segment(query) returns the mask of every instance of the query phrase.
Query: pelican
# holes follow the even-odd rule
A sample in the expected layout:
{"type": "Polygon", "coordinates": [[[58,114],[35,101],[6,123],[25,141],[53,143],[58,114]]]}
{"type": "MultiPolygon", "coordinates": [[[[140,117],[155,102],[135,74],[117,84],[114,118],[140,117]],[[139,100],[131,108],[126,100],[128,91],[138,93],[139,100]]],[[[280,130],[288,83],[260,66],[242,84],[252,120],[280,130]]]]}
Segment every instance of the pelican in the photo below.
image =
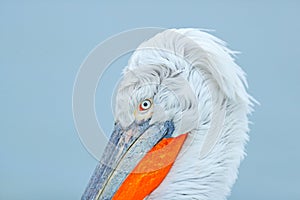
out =
{"type": "Polygon", "coordinates": [[[228,49],[226,43],[205,31],[185,28],[187,29],[170,29],[163,31],[140,45],[132,55],[122,74],[122,80],[118,86],[115,103],[115,122],[113,131],[101,159],[92,176],[83,195],[81,200],[105,200],[109,199],[120,200],[138,200],[142,199],[153,200],[187,199],[208,200],[224,200],[229,196],[231,188],[237,178],[238,168],[245,155],[245,145],[248,140],[249,124],[248,115],[252,112],[254,99],[247,92],[247,83],[244,72],[235,62],[235,52],[228,49]]]}

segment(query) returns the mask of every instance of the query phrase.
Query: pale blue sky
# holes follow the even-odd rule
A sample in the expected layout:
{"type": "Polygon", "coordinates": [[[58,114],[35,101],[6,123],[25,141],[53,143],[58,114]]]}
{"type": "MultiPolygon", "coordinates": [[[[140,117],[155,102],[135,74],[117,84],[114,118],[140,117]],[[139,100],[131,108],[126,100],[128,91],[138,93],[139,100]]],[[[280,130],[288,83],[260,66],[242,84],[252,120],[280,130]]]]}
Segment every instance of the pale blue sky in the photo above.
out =
{"type": "MultiPolygon", "coordinates": [[[[216,30],[215,35],[227,41],[232,49],[242,51],[237,61],[248,74],[249,91],[261,104],[250,118],[254,122],[251,126],[250,141],[247,147],[248,156],[241,166],[239,178],[233,189],[229,200],[247,199],[300,200],[300,146],[300,66],[299,62],[300,50],[300,5],[299,1],[241,1],[233,0],[220,3],[216,1],[184,1],[177,3],[170,1],[133,1],[123,2],[111,1],[110,5],[97,1],[25,1],[0,0],[0,175],[0,199],[16,200],[23,199],[79,199],[96,164],[96,160],[88,153],[80,142],[75,129],[72,113],[72,90],[77,71],[86,56],[97,44],[112,35],[131,28],[155,26],[167,28],[196,27],[216,30]]],[[[126,63],[126,56],[116,62],[104,77],[105,89],[103,93],[97,93],[96,100],[97,111],[108,115],[99,115],[99,119],[105,131],[110,132],[113,123],[110,107],[110,93],[119,77],[120,71],[126,63]]],[[[98,90],[104,89],[100,86],[98,90]]]]}

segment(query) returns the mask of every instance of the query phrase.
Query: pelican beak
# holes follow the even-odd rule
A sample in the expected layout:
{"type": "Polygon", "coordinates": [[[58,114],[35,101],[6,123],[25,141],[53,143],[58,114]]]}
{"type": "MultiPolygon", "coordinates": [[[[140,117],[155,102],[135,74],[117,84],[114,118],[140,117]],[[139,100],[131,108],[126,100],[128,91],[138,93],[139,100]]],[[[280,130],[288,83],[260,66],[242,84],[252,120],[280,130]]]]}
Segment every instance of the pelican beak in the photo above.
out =
{"type": "Polygon", "coordinates": [[[81,200],[94,200],[121,199],[114,197],[123,183],[150,150],[163,139],[171,137],[174,130],[174,126],[172,122],[168,121],[161,123],[149,124],[150,120],[140,122],[133,122],[127,129],[122,129],[119,123],[115,124],[114,130],[106,147],[100,162],[96,168],[84,193],[81,200]]]}

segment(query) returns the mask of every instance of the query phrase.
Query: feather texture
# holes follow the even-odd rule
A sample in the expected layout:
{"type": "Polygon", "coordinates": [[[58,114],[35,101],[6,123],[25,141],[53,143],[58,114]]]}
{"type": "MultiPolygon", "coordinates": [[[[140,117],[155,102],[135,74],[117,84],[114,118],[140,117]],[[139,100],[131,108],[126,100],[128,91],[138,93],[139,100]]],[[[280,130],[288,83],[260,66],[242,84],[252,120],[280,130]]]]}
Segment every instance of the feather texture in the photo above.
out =
{"type": "Polygon", "coordinates": [[[124,70],[124,80],[119,89],[118,97],[120,100],[116,110],[119,121],[129,125],[134,116],[129,117],[131,112],[140,100],[154,96],[155,103],[159,104],[161,110],[154,111],[153,121],[160,121],[171,118],[175,123],[175,129],[174,136],[189,132],[187,139],[178,157],[168,175],[156,190],[149,195],[146,199],[175,199],[224,200],[230,193],[231,188],[237,177],[239,165],[245,154],[244,147],[248,139],[248,120],[247,116],[252,110],[254,99],[246,93],[247,84],[244,71],[234,62],[234,52],[228,49],[225,42],[205,32],[195,29],[170,29],[158,34],[149,40],[142,43],[132,56],[127,66],[124,70]],[[221,124],[216,124],[215,116],[222,116],[221,124]],[[125,113],[124,103],[129,106],[125,113]]]}

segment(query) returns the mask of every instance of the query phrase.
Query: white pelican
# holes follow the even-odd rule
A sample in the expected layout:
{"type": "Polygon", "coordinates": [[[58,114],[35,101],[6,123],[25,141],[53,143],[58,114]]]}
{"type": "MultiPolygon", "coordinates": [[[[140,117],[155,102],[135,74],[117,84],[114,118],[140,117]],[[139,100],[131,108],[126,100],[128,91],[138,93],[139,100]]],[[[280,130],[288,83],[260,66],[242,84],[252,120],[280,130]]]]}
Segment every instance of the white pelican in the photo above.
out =
{"type": "Polygon", "coordinates": [[[244,146],[248,139],[248,120],[247,116],[252,110],[253,100],[246,91],[247,84],[244,72],[234,61],[234,52],[228,49],[223,41],[205,32],[195,29],[170,29],[160,33],[141,44],[133,54],[123,73],[123,77],[117,91],[115,110],[115,127],[101,160],[94,172],[82,198],[84,200],[124,199],[129,200],[150,199],[167,200],[174,199],[223,200],[230,194],[230,190],[236,179],[239,165],[244,156],[244,146]]]}

